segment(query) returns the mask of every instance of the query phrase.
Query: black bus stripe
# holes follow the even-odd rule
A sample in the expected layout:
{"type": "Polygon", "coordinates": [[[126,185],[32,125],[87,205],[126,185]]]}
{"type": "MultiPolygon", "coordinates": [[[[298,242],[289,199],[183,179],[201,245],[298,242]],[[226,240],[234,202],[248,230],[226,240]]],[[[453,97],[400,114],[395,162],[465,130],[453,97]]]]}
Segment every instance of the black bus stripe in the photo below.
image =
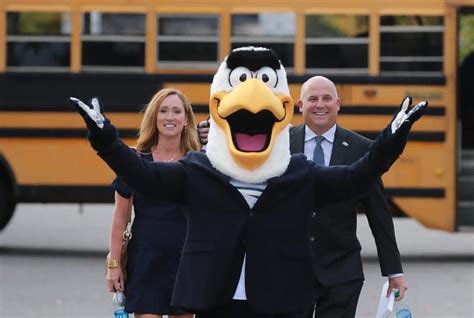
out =
{"type": "MultiPolygon", "coordinates": [[[[18,186],[18,202],[53,202],[57,203],[78,202],[98,203],[113,202],[113,191],[110,186],[37,186],[23,186],[18,186]]],[[[388,197],[426,198],[445,198],[445,189],[441,188],[389,188],[385,189],[388,197]]]]}
{"type": "MultiPolygon", "coordinates": [[[[445,140],[445,133],[443,132],[420,132],[414,131],[409,133],[409,140],[413,141],[434,142],[444,142],[445,140]]],[[[374,140],[376,139],[380,132],[376,132],[370,131],[371,132],[355,130],[358,134],[362,135],[369,139],[374,140]]]]}
{"type": "MultiPolygon", "coordinates": [[[[374,106],[345,106],[347,107],[342,106],[339,113],[341,114],[352,115],[393,115],[398,111],[398,107],[374,106]]],[[[445,107],[441,106],[429,106],[424,111],[424,115],[437,116],[445,116],[445,107]]]]}
{"type": "Polygon", "coordinates": [[[114,198],[114,192],[111,186],[43,186],[39,186],[18,186],[17,201],[20,202],[41,202],[48,203],[52,202],[57,203],[112,203],[114,198]]]}
{"type": "MultiPolygon", "coordinates": [[[[0,138],[87,138],[87,129],[82,129],[78,128],[74,129],[64,128],[0,128],[0,138]]],[[[119,134],[121,138],[136,138],[138,133],[138,129],[119,129],[119,134]]]]}
{"type": "MultiPolygon", "coordinates": [[[[65,73],[8,73],[0,73],[0,111],[49,111],[68,112],[73,110],[68,102],[68,98],[73,95],[86,101],[91,97],[98,96],[103,100],[106,111],[121,112],[135,112],[141,109],[160,88],[174,83],[199,84],[211,84],[213,74],[135,74],[81,73],[77,74],[65,73]]],[[[363,76],[332,76],[331,78],[335,83],[343,85],[359,84],[374,85],[391,85],[404,84],[409,92],[411,85],[437,85],[442,88],[446,81],[444,76],[431,78],[423,77],[389,77],[381,76],[377,77],[363,76]]],[[[298,85],[304,82],[310,75],[300,76],[288,75],[289,83],[298,85]]],[[[367,113],[367,111],[355,108],[351,111],[367,113]]]]}
{"type": "Polygon", "coordinates": [[[387,187],[389,188],[385,188],[386,195],[390,197],[413,197],[434,198],[445,198],[445,188],[393,188],[387,187]]]}

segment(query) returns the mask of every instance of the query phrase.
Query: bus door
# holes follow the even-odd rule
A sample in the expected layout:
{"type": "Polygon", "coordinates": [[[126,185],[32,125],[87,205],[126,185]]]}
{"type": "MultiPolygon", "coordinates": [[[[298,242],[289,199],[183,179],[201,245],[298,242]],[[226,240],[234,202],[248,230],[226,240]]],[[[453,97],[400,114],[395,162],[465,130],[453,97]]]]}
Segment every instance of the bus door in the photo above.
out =
{"type": "Polygon", "coordinates": [[[457,230],[474,230],[474,75],[474,6],[472,7],[460,7],[458,11],[458,65],[459,69],[458,76],[458,141],[459,153],[458,164],[458,180],[457,187],[458,191],[457,206],[457,230]]]}

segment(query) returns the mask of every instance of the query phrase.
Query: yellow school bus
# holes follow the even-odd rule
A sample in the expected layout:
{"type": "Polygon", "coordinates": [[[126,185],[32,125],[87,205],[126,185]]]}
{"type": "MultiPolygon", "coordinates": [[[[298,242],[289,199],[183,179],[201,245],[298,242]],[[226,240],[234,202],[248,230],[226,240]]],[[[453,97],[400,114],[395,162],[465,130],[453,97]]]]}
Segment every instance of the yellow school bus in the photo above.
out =
{"type": "MultiPolygon", "coordinates": [[[[225,0],[1,0],[0,9],[0,228],[5,227],[12,215],[17,202],[110,202],[113,196],[109,186],[114,174],[97,157],[88,144],[83,122],[67,103],[69,95],[84,99],[100,96],[112,121],[120,130],[120,135],[133,146],[141,116],[139,111],[159,88],[168,87],[180,88],[190,99],[199,120],[206,118],[210,83],[219,63],[232,48],[249,45],[271,47],[277,52],[286,68],[292,96],[298,101],[300,84],[312,75],[324,75],[336,82],[343,104],[338,123],[373,139],[389,121],[404,95],[412,95],[415,101],[426,99],[431,101],[426,116],[415,126],[404,154],[384,178],[388,198],[395,215],[412,217],[428,227],[450,231],[469,229],[474,226],[474,102],[472,80],[474,72],[474,0],[343,0],[323,1],[301,0],[225,0]]],[[[295,112],[293,125],[303,122],[300,114],[295,112]]]]}

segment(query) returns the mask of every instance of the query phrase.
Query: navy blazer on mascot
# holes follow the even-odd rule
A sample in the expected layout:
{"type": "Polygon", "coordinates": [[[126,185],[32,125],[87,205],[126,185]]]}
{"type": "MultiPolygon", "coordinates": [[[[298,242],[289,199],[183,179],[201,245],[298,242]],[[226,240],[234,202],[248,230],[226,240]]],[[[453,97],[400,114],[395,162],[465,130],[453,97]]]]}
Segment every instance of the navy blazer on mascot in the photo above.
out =
{"type": "Polygon", "coordinates": [[[76,98],[71,98],[71,102],[81,113],[89,130],[88,136],[92,146],[103,160],[135,190],[151,195],[165,197],[187,207],[187,234],[176,279],[172,305],[201,313],[198,317],[296,317],[312,305],[314,297],[310,240],[307,227],[312,210],[328,203],[351,199],[368,191],[377,178],[389,168],[402,152],[411,126],[421,115],[427,103],[423,102],[411,108],[411,98],[406,98],[395,118],[376,140],[366,155],[351,166],[319,167],[301,155],[289,155],[289,126],[294,110],[294,103],[290,96],[285,71],[274,51],[264,48],[247,47],[233,50],[220,66],[212,81],[209,105],[211,119],[207,153],[192,152],[177,163],[150,163],[140,159],[118,137],[117,131],[104,115],[99,100],[93,97],[89,106],[76,98]]]}

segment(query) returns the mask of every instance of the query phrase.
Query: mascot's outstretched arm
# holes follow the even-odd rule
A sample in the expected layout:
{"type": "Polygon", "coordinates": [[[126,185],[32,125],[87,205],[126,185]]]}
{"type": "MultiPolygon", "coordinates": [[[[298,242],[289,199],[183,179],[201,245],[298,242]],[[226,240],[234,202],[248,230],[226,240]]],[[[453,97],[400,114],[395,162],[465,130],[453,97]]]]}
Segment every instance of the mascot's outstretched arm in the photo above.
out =
{"type": "Polygon", "coordinates": [[[412,97],[406,97],[401,104],[397,112],[390,123],[382,132],[374,142],[367,154],[350,166],[313,166],[315,182],[317,191],[314,195],[318,198],[317,202],[324,202],[324,204],[344,200],[350,200],[367,192],[378,178],[389,169],[402,153],[407,142],[409,132],[414,123],[421,118],[425,108],[428,106],[428,102],[423,101],[412,107],[412,97]]]}
{"type": "Polygon", "coordinates": [[[185,176],[184,170],[182,164],[170,163],[151,163],[141,159],[126,145],[120,141],[117,130],[106,117],[103,112],[103,107],[98,98],[91,98],[89,105],[74,97],[70,97],[70,102],[79,112],[83,118],[88,128],[88,138],[93,148],[97,151],[99,155],[112,169],[118,175],[122,176],[128,185],[140,192],[152,195],[166,197],[174,197],[183,191],[185,176]]]}
{"type": "MultiPolygon", "coordinates": [[[[216,170],[232,179],[251,184],[264,183],[272,178],[285,175],[291,162],[299,166],[298,159],[290,157],[288,128],[295,106],[290,95],[284,68],[277,56],[270,49],[254,47],[246,47],[233,50],[222,63],[214,77],[211,86],[209,105],[211,120],[206,156],[211,166],[216,170]]],[[[377,139],[364,157],[349,167],[325,167],[309,164],[312,171],[315,192],[320,195],[320,202],[329,202],[351,198],[366,193],[381,174],[387,171],[403,151],[412,125],[422,114],[428,102],[422,102],[414,107],[411,106],[411,98],[406,98],[392,121],[377,139]]],[[[88,105],[75,98],[71,98],[71,103],[79,110],[89,129],[88,136],[92,146],[107,164],[135,190],[146,193],[157,190],[154,194],[182,192],[186,182],[186,167],[191,160],[184,159],[178,164],[150,164],[138,159],[129,148],[119,141],[117,131],[104,115],[99,101],[95,99],[88,105]]]]}

